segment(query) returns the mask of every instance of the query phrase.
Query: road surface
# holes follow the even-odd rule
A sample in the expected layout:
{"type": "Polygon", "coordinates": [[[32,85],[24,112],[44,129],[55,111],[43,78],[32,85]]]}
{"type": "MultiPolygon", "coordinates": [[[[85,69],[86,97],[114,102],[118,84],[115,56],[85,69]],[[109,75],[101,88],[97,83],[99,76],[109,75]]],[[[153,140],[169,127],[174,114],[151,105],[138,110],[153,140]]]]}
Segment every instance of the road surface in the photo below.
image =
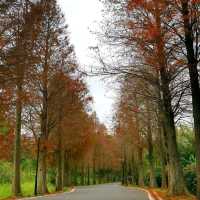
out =
{"type": "MultiPolygon", "coordinates": [[[[81,187],[77,187],[74,193],[64,193],[58,194],[42,197],[37,197],[33,199],[38,200],[149,200],[147,193],[137,189],[130,189],[120,186],[120,184],[104,184],[106,185],[87,186],[81,187]]],[[[28,198],[24,200],[30,200],[28,198]]]]}

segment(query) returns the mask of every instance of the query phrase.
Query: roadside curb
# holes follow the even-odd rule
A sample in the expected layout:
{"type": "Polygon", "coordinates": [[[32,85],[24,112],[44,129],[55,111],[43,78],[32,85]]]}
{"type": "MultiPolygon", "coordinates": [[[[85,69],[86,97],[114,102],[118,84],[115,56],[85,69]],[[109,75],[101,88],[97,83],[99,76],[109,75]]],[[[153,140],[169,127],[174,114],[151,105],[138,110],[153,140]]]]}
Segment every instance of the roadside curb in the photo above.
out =
{"type": "MultiPolygon", "coordinates": [[[[149,200],[158,200],[156,199],[155,199],[149,190],[141,188],[138,188],[141,190],[147,193],[148,195],[149,200]]],[[[160,199],[159,198],[159,200],[160,200],[160,199]]]]}
{"type": "Polygon", "coordinates": [[[148,195],[149,200],[164,200],[159,196],[158,195],[155,191],[151,191],[151,192],[147,189],[141,188],[137,187],[139,188],[135,187],[137,188],[131,187],[128,188],[132,189],[136,189],[146,192],[148,195]]]}
{"type": "Polygon", "coordinates": [[[146,190],[147,194],[148,193],[150,200],[164,200],[154,191],[152,191],[146,190]]]}
{"type": "Polygon", "coordinates": [[[158,192],[152,191],[153,194],[156,198],[156,200],[164,200],[156,193],[158,192]]]}
{"type": "Polygon", "coordinates": [[[76,191],[76,189],[74,188],[72,188],[71,191],[67,192],[64,193],[72,193],[76,191]]]}
{"type": "Polygon", "coordinates": [[[74,188],[70,188],[72,189],[68,192],[60,192],[51,194],[47,194],[38,196],[29,197],[25,197],[16,199],[17,200],[27,200],[25,199],[29,200],[43,197],[52,197],[56,196],[60,194],[69,194],[74,192],[77,190],[74,188]]]}

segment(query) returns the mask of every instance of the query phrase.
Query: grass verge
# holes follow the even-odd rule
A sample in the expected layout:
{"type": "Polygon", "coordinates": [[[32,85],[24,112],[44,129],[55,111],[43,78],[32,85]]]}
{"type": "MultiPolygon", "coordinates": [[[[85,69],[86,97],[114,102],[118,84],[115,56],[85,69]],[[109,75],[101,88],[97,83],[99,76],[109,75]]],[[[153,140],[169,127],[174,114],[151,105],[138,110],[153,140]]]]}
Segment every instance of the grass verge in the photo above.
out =
{"type": "MultiPolygon", "coordinates": [[[[24,182],[21,187],[22,189],[22,197],[29,197],[34,196],[34,183],[32,182],[24,182]]],[[[0,200],[11,198],[12,196],[11,184],[1,184],[0,187],[0,200]]],[[[48,184],[48,188],[50,193],[54,193],[55,192],[55,188],[52,184],[48,184]]],[[[65,191],[69,190],[66,187],[65,191]]]]}

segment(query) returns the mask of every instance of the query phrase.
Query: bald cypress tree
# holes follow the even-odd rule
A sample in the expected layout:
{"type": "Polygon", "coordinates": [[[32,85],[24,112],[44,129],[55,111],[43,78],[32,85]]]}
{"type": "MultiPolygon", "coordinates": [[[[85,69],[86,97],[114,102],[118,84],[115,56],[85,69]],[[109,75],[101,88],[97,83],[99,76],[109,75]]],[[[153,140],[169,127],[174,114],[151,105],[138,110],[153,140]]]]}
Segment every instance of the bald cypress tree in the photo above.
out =
{"type": "Polygon", "coordinates": [[[1,2],[1,19],[2,19],[0,36],[2,44],[0,54],[1,65],[0,76],[2,77],[3,83],[2,87],[9,87],[13,88],[14,93],[15,115],[15,129],[14,152],[14,159],[13,182],[13,193],[16,197],[21,195],[20,179],[21,141],[22,114],[23,108],[23,99],[24,93],[23,89],[25,84],[25,80],[27,81],[29,72],[32,65],[33,57],[34,57],[32,52],[33,48],[34,41],[37,35],[36,29],[38,21],[38,15],[37,4],[34,4],[27,0],[17,1],[13,0],[1,2]]]}

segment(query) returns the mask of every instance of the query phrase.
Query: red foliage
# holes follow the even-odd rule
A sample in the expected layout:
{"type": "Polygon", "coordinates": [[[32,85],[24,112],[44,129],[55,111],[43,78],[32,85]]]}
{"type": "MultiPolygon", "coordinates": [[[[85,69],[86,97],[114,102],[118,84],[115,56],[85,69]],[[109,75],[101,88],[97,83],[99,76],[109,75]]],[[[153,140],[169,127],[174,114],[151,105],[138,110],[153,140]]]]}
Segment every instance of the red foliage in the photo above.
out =
{"type": "Polygon", "coordinates": [[[10,161],[12,158],[13,145],[14,139],[14,134],[13,130],[10,130],[8,134],[4,134],[0,133],[0,160],[5,160],[10,161]]]}
{"type": "Polygon", "coordinates": [[[127,8],[129,12],[130,11],[133,10],[133,9],[142,5],[144,5],[145,1],[146,0],[129,0],[127,8]]]}
{"type": "Polygon", "coordinates": [[[191,0],[192,4],[199,4],[200,2],[200,0],[192,0],[192,2],[191,0]]]}

